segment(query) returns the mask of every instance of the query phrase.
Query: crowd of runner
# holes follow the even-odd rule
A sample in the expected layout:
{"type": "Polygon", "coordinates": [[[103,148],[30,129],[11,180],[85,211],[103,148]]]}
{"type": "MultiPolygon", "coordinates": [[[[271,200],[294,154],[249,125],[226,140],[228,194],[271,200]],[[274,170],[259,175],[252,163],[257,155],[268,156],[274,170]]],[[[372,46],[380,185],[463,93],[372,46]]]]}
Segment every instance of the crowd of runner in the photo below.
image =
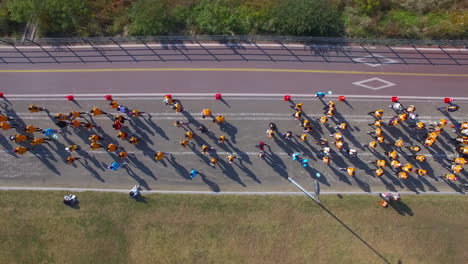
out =
{"type": "MultiPolygon", "coordinates": [[[[426,162],[426,156],[420,152],[423,147],[429,148],[438,140],[442,140],[439,136],[444,129],[451,129],[457,134],[452,143],[459,156],[452,159],[445,159],[449,163],[444,165],[451,171],[447,174],[439,176],[449,181],[457,181],[457,174],[461,172],[467,161],[464,156],[468,154],[468,122],[449,124],[448,119],[441,119],[427,124],[420,120],[414,105],[403,106],[400,102],[395,102],[389,106],[393,117],[388,120],[383,120],[384,109],[376,109],[368,113],[376,119],[368,125],[372,128],[367,133],[369,137],[369,143],[364,146],[372,152],[377,152],[377,146],[381,145],[385,153],[377,153],[382,157],[368,162],[374,165],[374,172],[376,176],[382,176],[387,167],[400,179],[405,180],[412,174],[424,177],[428,172],[421,165],[426,162]],[[420,143],[411,145],[400,138],[392,141],[386,137],[382,129],[392,127],[397,128],[403,121],[410,128],[420,143]],[[399,157],[406,154],[405,149],[409,152],[412,162],[401,163],[399,157]]],[[[10,141],[19,144],[12,151],[16,153],[22,155],[39,145],[49,142],[65,127],[94,131],[96,124],[85,120],[85,116],[108,116],[111,121],[109,125],[115,130],[115,136],[118,141],[126,141],[133,145],[139,145],[141,140],[135,135],[122,131],[126,121],[139,118],[147,113],[135,109],[131,109],[113,99],[109,104],[109,109],[92,108],[89,112],[73,111],[66,113],[57,113],[53,118],[59,129],[51,128],[41,128],[31,125],[19,126],[14,119],[1,112],[0,117],[0,126],[3,130],[16,129],[17,134],[9,136],[10,141]]],[[[279,135],[277,125],[272,121],[267,127],[265,141],[277,137],[282,137],[286,140],[291,140],[294,136],[305,143],[315,131],[314,126],[323,126],[330,129],[329,119],[335,120],[337,109],[334,101],[324,101],[325,94],[317,92],[317,96],[324,105],[323,115],[316,119],[304,115],[303,103],[292,104],[292,118],[297,120],[299,128],[294,131],[290,130],[279,135]]],[[[334,122],[338,124],[333,127],[336,132],[331,134],[327,137],[323,136],[313,142],[321,148],[318,154],[324,164],[331,165],[335,153],[341,153],[350,157],[355,157],[359,154],[356,149],[348,147],[344,134],[350,127],[346,122],[334,122]]],[[[64,162],[72,164],[81,158],[73,155],[77,151],[95,150],[102,149],[117,155],[122,162],[113,162],[106,167],[111,170],[117,170],[121,167],[126,165],[125,160],[130,156],[126,150],[114,141],[106,143],[106,138],[96,133],[89,136],[87,146],[70,145],[64,149],[68,154],[64,162]]],[[[172,123],[175,127],[185,129],[185,135],[177,143],[182,147],[196,147],[191,140],[198,135],[187,128],[192,124],[177,120],[172,123]]],[[[227,121],[223,115],[215,115],[211,109],[205,107],[201,112],[201,117],[221,125],[227,121]]],[[[180,101],[174,99],[170,96],[164,96],[163,103],[177,113],[185,111],[180,101]]],[[[449,115],[459,110],[459,106],[451,103],[437,109],[449,115]]],[[[303,167],[309,167],[309,161],[306,157],[302,158],[300,153],[289,153],[293,160],[300,162],[303,167]]],[[[259,149],[258,157],[263,160],[267,154],[265,147],[270,145],[261,140],[255,147],[259,149]]],[[[155,150],[153,157],[157,162],[173,154],[155,150]]],[[[337,169],[346,173],[350,176],[355,176],[356,167],[338,167],[337,169]]],[[[203,144],[200,149],[201,153],[209,155],[214,148],[208,144],[203,144]]],[[[31,113],[47,111],[44,107],[30,105],[28,109],[31,113]]],[[[225,158],[229,164],[234,164],[239,157],[235,154],[230,154],[225,158]]],[[[202,124],[198,124],[197,130],[199,134],[208,133],[208,128],[202,124]]],[[[217,135],[217,144],[225,144],[227,139],[225,134],[217,135]]],[[[216,157],[210,156],[209,165],[215,168],[219,162],[216,157]]],[[[190,173],[190,177],[195,177],[199,172],[193,168],[190,173]]]]}

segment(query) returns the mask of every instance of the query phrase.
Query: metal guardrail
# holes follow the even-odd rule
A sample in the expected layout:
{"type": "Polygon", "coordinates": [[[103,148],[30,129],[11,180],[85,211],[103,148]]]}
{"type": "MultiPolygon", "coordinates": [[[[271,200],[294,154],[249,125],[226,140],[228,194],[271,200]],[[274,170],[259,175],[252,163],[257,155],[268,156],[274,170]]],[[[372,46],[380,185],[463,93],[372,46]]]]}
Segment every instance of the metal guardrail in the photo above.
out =
{"type": "Polygon", "coordinates": [[[459,65],[468,65],[468,40],[429,40],[376,39],[372,40],[364,39],[300,37],[278,36],[154,36],[156,37],[96,38],[45,38],[34,40],[27,40],[23,43],[18,39],[0,39],[0,64],[27,63],[81,63],[104,62],[179,61],[262,61],[282,62],[281,61],[306,63],[311,62],[342,63],[367,63],[368,65],[395,64],[459,65]]]}

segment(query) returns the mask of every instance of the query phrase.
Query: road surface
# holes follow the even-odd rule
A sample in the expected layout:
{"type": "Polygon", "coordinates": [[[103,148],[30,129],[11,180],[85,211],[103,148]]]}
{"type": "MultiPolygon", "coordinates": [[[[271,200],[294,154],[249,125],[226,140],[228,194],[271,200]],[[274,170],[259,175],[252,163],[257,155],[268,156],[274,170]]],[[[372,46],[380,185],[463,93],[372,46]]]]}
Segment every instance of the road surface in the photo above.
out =
{"type": "MultiPolygon", "coordinates": [[[[183,61],[179,62],[139,62],[56,64],[0,64],[1,91],[7,96],[3,103],[4,111],[28,124],[35,124],[42,128],[53,126],[51,118],[44,113],[27,113],[27,106],[32,103],[48,107],[51,113],[66,112],[76,109],[87,111],[93,106],[109,109],[101,94],[126,95],[116,99],[129,106],[152,114],[128,123],[127,129],[142,138],[145,144],[136,147],[120,141],[121,145],[131,153],[128,169],[112,172],[104,168],[117,157],[103,150],[78,152],[84,158],[74,167],[62,162],[67,154],[63,149],[73,142],[86,147],[89,132],[78,131],[79,136],[71,129],[48,145],[37,147],[34,151],[23,156],[17,156],[9,151],[16,145],[6,140],[14,131],[2,131],[1,141],[4,149],[0,161],[5,172],[0,180],[1,186],[19,186],[103,188],[126,188],[136,183],[148,189],[171,190],[254,191],[296,191],[284,177],[291,176],[302,183],[311,185],[317,174],[324,191],[359,191],[402,190],[419,192],[459,190],[456,185],[443,181],[437,177],[447,173],[445,158],[456,157],[449,139],[455,135],[448,129],[443,133],[442,140],[433,147],[423,151],[428,155],[427,163],[417,165],[428,169],[430,176],[424,178],[414,177],[406,181],[398,180],[390,169],[380,178],[371,175],[374,168],[369,162],[379,156],[362,147],[371,139],[365,132],[371,130],[368,125],[373,119],[365,113],[378,108],[386,109],[386,120],[391,116],[389,96],[410,96],[402,101],[405,105],[414,103],[424,121],[433,121],[445,116],[435,108],[443,105],[441,97],[455,97],[462,110],[451,117],[458,121],[466,121],[466,82],[468,78],[468,67],[456,65],[402,65],[388,64],[375,67],[364,64],[349,64],[314,62],[219,61],[183,61]],[[322,116],[322,103],[311,96],[318,91],[332,91],[333,95],[348,95],[347,103],[338,103],[339,116],[336,122],[347,121],[353,130],[346,137],[346,142],[360,151],[356,159],[337,152],[330,167],[321,163],[316,153],[318,149],[313,140],[323,136],[327,137],[334,131],[333,126],[327,127],[317,124],[308,144],[296,141],[270,140],[271,152],[265,161],[257,159],[255,145],[260,140],[266,141],[265,132],[268,122],[276,122],[281,132],[291,130],[300,134],[300,128],[291,116],[292,110],[288,102],[282,101],[282,95],[293,94],[293,100],[302,100],[308,117],[322,116]],[[201,135],[194,140],[195,147],[183,149],[176,143],[183,137],[184,131],[176,128],[170,123],[176,119],[205,124],[214,135],[201,135]],[[183,93],[182,102],[187,111],[186,115],[177,115],[167,107],[162,106],[160,95],[183,93]],[[218,125],[200,118],[199,113],[203,107],[211,107],[214,112],[226,114],[228,126],[222,130],[218,125]],[[209,155],[200,154],[199,149],[205,142],[217,149],[211,155],[224,161],[216,169],[208,166],[209,155]],[[306,170],[286,155],[292,152],[299,152],[311,159],[311,168],[306,170]],[[354,166],[359,168],[355,177],[344,176],[337,167],[354,166]],[[171,152],[173,156],[161,162],[154,161],[152,155],[157,151],[171,152]],[[241,158],[233,165],[226,164],[225,159],[229,153],[236,153],[241,158]],[[228,143],[219,147],[214,139],[223,133],[228,135],[228,143]],[[190,180],[187,173],[194,167],[204,176],[190,180]],[[225,100],[214,100],[212,93],[235,94],[224,96],[225,100]],[[66,94],[76,95],[76,103],[63,99],[66,94]]],[[[385,130],[390,139],[403,137],[408,144],[415,144],[416,138],[406,126],[385,130]]],[[[107,143],[115,140],[115,131],[110,127],[111,121],[106,117],[99,117],[94,120],[103,128],[95,131],[106,138],[107,143]]],[[[402,153],[401,161],[416,164],[406,153],[402,153]]],[[[467,179],[464,171],[460,176],[462,182],[467,179]]]]}

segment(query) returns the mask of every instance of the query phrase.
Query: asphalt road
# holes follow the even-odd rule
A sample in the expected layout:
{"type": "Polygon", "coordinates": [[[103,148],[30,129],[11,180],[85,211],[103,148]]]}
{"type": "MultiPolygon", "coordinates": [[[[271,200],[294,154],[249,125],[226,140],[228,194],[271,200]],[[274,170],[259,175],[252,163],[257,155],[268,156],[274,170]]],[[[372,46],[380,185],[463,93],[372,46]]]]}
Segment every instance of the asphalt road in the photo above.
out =
{"type": "Polygon", "coordinates": [[[320,91],[331,91],[335,94],[356,95],[421,96],[444,97],[466,97],[466,83],[468,79],[468,66],[388,65],[373,67],[361,64],[315,63],[283,62],[279,63],[271,62],[143,62],[141,63],[103,63],[81,64],[16,64],[0,65],[1,91],[7,94],[59,94],[122,93],[257,93],[311,94],[320,91]],[[368,87],[359,86],[360,82],[368,87]]]}
{"type": "MultiPolygon", "coordinates": [[[[17,145],[8,141],[8,136],[15,134],[14,130],[2,131],[0,141],[5,151],[0,154],[0,163],[4,173],[0,178],[0,186],[72,187],[93,188],[127,188],[136,183],[147,189],[171,190],[230,191],[295,191],[294,187],[284,178],[289,176],[310,188],[315,178],[321,182],[323,191],[357,191],[374,192],[384,190],[397,190],[421,192],[428,191],[451,191],[458,190],[457,186],[437,178],[448,172],[446,158],[452,159],[456,156],[449,138],[455,135],[448,129],[442,133],[441,138],[434,146],[422,151],[428,158],[427,162],[417,164],[409,155],[408,151],[401,152],[400,162],[428,169],[429,177],[418,177],[414,174],[407,180],[397,180],[396,173],[387,167],[383,177],[373,177],[372,170],[376,168],[368,162],[377,159],[388,146],[384,145],[378,148],[378,152],[371,152],[362,147],[372,139],[365,132],[372,130],[368,125],[373,119],[367,112],[380,108],[386,109],[385,120],[393,115],[388,99],[376,100],[349,99],[347,103],[338,102],[337,122],[345,121],[350,124],[350,132],[344,134],[346,143],[358,150],[358,157],[353,158],[337,151],[333,154],[332,164],[328,166],[322,163],[318,154],[319,147],[313,141],[322,136],[329,138],[329,134],[335,131],[333,120],[328,127],[314,123],[314,131],[306,144],[296,139],[290,141],[279,138],[269,139],[264,135],[268,122],[276,122],[281,133],[290,130],[297,134],[301,132],[298,122],[292,119],[290,104],[275,97],[253,98],[246,97],[221,100],[194,98],[181,100],[188,113],[176,114],[168,106],[163,106],[161,98],[146,97],[138,99],[118,98],[120,102],[151,114],[127,123],[126,130],[142,139],[142,144],[135,146],[117,139],[109,118],[104,116],[93,118],[99,126],[94,132],[105,138],[104,143],[117,142],[131,154],[127,161],[129,168],[112,171],[105,169],[112,161],[120,159],[115,155],[104,150],[92,151],[87,150],[89,131],[66,129],[63,135],[49,143],[37,147],[30,153],[20,156],[9,151],[17,145]],[[178,143],[183,137],[185,130],[171,125],[174,120],[189,121],[189,130],[195,130],[194,147],[181,148],[178,143]],[[83,158],[73,166],[65,164],[66,152],[64,148],[74,142],[86,149],[76,153],[83,158]],[[225,114],[228,123],[222,127],[200,117],[200,110],[209,106],[215,114],[225,114]],[[262,139],[272,147],[264,161],[257,157],[258,150],[253,146],[262,139]],[[296,152],[310,159],[310,169],[305,169],[286,154],[296,152]],[[352,166],[357,168],[356,176],[352,177],[342,173],[338,168],[352,166]],[[156,162],[152,156],[157,151],[173,153],[162,161],[156,162]],[[199,134],[195,128],[198,123],[204,123],[213,134],[199,134]],[[208,155],[200,154],[200,146],[207,143],[216,149],[208,155]],[[225,161],[229,153],[236,153],[240,158],[232,166],[225,161]],[[224,145],[216,145],[216,138],[224,133],[229,141],[224,145]],[[187,176],[193,167],[203,175],[192,180],[187,176]],[[210,157],[218,157],[220,164],[216,169],[208,165],[210,157]]],[[[27,106],[32,103],[47,107],[51,114],[79,109],[88,110],[94,106],[110,110],[105,99],[86,99],[70,102],[62,100],[16,98],[2,103],[5,112],[18,119],[20,123],[33,124],[43,128],[55,126],[47,113],[28,113],[27,106]]],[[[441,105],[440,101],[414,101],[423,121],[430,122],[445,116],[435,108],[441,105]]],[[[407,144],[417,144],[417,136],[405,125],[394,128],[384,128],[385,133],[391,141],[401,136],[407,144]]],[[[323,104],[319,100],[303,98],[305,114],[309,117],[321,117],[323,104]]],[[[466,117],[467,102],[459,101],[462,110],[451,116],[452,120],[463,121],[466,117]]],[[[461,182],[466,182],[466,171],[459,174],[461,182]]],[[[405,105],[413,102],[403,101],[405,105]]]]}

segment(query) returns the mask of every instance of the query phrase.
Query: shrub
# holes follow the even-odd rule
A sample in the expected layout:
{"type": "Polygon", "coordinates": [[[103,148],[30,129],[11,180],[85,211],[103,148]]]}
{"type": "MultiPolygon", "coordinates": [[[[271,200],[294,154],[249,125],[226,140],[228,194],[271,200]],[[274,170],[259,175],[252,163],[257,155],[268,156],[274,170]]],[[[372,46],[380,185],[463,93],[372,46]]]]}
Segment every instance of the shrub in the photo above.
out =
{"type": "Polygon", "coordinates": [[[129,34],[134,35],[142,35],[146,36],[157,35],[166,35],[175,30],[175,24],[171,12],[169,1],[171,0],[139,0],[134,2],[129,11],[129,18],[130,22],[129,27],[129,34]]]}
{"type": "Polygon", "coordinates": [[[198,31],[204,34],[212,34],[216,35],[223,34],[245,34],[246,32],[245,23],[239,19],[239,9],[238,11],[239,4],[237,1],[221,0],[202,0],[195,8],[195,20],[194,18],[195,25],[198,31]]]}
{"type": "Polygon", "coordinates": [[[456,1],[457,0],[394,0],[399,7],[404,9],[408,11],[423,13],[425,13],[433,11],[439,11],[443,9],[447,9],[451,7],[456,1]]]}
{"type": "Polygon", "coordinates": [[[343,26],[343,22],[338,11],[335,6],[331,5],[325,0],[283,0],[277,7],[274,13],[274,17],[275,21],[274,28],[277,34],[288,35],[311,36],[338,36],[342,32],[343,26]]]}
{"type": "Polygon", "coordinates": [[[358,38],[363,38],[372,36],[375,30],[375,26],[374,22],[372,18],[366,15],[361,14],[361,12],[355,8],[351,7],[347,7],[343,14],[343,20],[344,22],[346,35],[349,37],[358,38]]]}

